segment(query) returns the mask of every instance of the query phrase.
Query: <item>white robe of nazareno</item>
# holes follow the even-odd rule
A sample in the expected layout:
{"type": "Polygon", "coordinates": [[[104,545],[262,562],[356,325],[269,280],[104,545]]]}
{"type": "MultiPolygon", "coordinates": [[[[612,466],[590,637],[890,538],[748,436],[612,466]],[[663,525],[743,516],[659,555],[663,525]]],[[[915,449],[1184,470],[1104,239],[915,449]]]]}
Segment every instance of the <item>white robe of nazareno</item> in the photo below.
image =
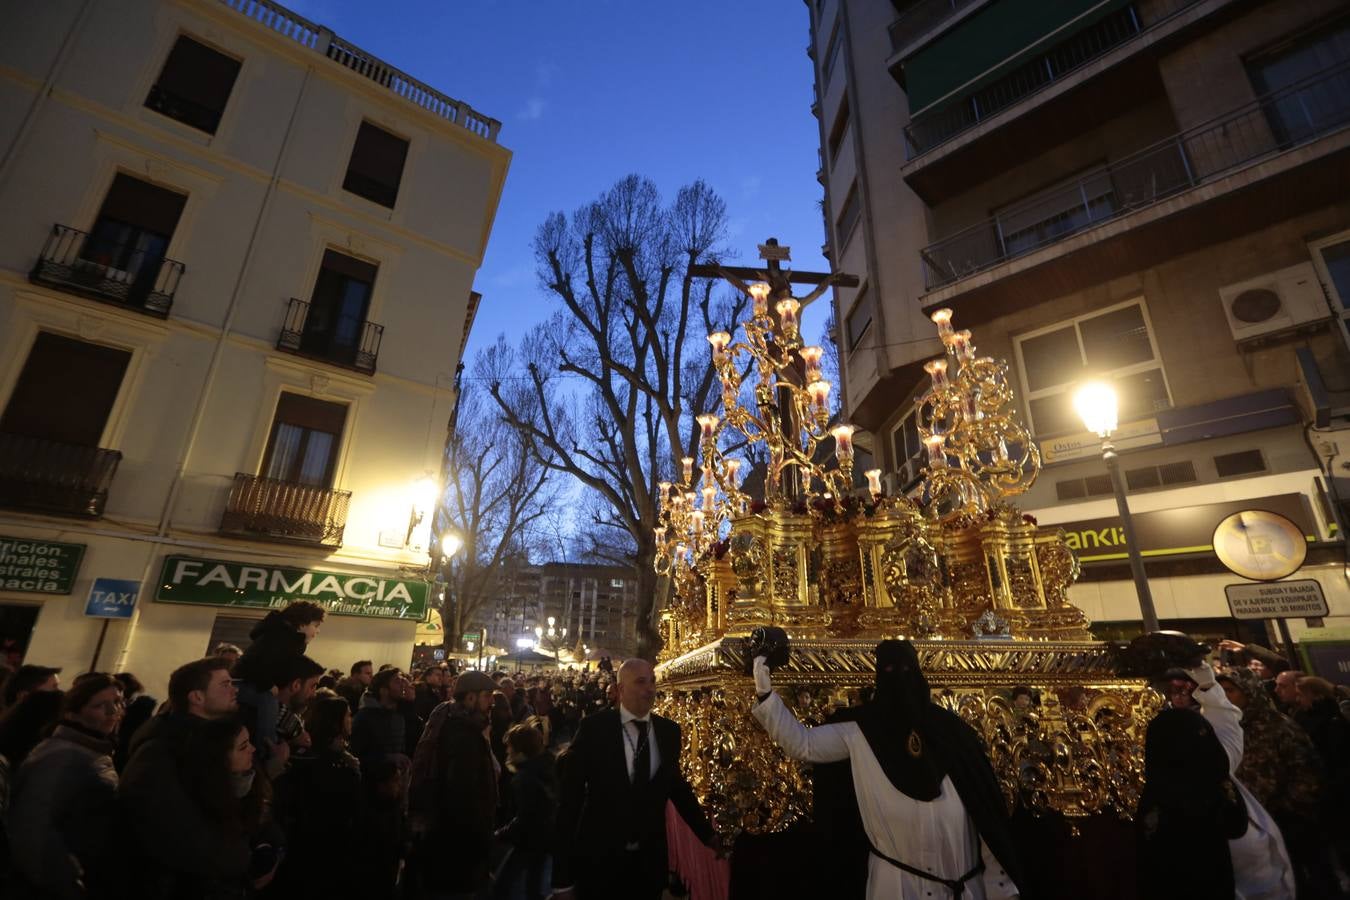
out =
{"type": "MultiPolygon", "coordinates": [[[[849,759],[863,827],[874,848],[893,859],[949,880],[959,878],[975,867],[977,859],[983,858],[986,870],[966,883],[960,900],[1003,900],[1020,896],[1016,887],[979,836],[949,777],[944,777],[939,795],[934,801],[916,801],[895,788],[878,762],[859,726],[854,721],[807,728],[799,722],[775,692],[751,710],[770,736],[790,758],[819,764],[849,759]]],[[[947,886],[904,871],[869,853],[868,900],[951,900],[952,892],[947,886]]]]}
{"type": "Polygon", "coordinates": [[[1230,702],[1222,688],[1212,685],[1207,689],[1196,689],[1192,696],[1213,728],[1228,757],[1230,774],[1246,804],[1249,826],[1245,834],[1229,842],[1236,889],[1235,900],[1286,900],[1295,896],[1295,881],[1292,867],[1278,826],[1253,794],[1237,778],[1235,773],[1242,760],[1244,745],[1244,733],[1241,727],[1242,711],[1230,702]]]}

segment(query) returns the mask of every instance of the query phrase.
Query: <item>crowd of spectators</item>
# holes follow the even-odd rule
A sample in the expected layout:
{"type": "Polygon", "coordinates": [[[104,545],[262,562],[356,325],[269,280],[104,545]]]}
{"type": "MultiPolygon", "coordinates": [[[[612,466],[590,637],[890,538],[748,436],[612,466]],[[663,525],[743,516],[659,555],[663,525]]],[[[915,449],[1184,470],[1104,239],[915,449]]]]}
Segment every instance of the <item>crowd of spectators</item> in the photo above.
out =
{"type": "MultiPolygon", "coordinates": [[[[260,620],[245,651],[227,644],[173,671],[165,698],[152,697],[133,674],[90,672],[65,680],[58,669],[30,664],[6,672],[0,695],[0,896],[20,898],[334,898],[547,898],[561,765],[583,719],[616,705],[618,686],[611,667],[521,675],[456,670],[443,663],[411,671],[358,659],[344,671],[326,670],[307,653],[323,625],[323,608],[301,600],[260,620]]],[[[1140,811],[1142,876],[1148,884],[1149,847],[1203,825],[1214,838],[1189,856],[1196,885],[1224,869],[1216,895],[1257,876],[1243,869],[1245,848],[1259,838],[1283,846],[1301,897],[1341,897],[1350,856],[1350,707],[1343,688],[1291,669],[1280,656],[1258,647],[1227,642],[1214,669],[1171,671],[1158,686],[1167,707],[1149,730],[1146,799],[1140,811]]],[[[1035,693],[1020,687],[1011,699],[1017,711],[1034,709],[1035,693]]],[[[1161,883],[1176,884],[1171,852],[1163,847],[1161,883]]]]}
{"type": "Polygon", "coordinates": [[[345,671],[327,671],[306,652],[325,620],[322,607],[300,600],[267,616],[253,629],[248,649],[221,643],[208,657],[187,662],[171,674],[166,698],[154,698],[131,673],[84,673],[64,684],[61,670],[32,664],[1,670],[0,705],[0,896],[19,898],[139,898],[220,900],[251,897],[324,898],[359,896],[368,900],[450,897],[536,898],[549,895],[549,853],[558,791],[553,759],[585,716],[612,703],[612,672],[577,671],[513,677],[504,672],[457,672],[444,663],[406,672],[393,665],[358,659],[345,671]]]}

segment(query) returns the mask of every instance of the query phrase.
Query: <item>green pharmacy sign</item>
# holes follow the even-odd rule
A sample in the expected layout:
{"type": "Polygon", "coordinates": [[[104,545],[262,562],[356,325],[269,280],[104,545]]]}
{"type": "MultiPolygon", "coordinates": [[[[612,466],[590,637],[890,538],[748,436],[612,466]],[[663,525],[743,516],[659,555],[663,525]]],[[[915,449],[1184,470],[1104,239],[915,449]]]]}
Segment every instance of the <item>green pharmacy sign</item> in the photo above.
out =
{"type": "Polygon", "coordinates": [[[429,585],[422,581],[265,566],[181,556],[167,556],[164,562],[155,598],[157,602],[267,610],[284,607],[293,600],[308,600],[321,604],[329,613],[338,615],[421,621],[426,617],[429,585]]]}
{"type": "Polygon", "coordinates": [[[25,593],[70,594],[85,551],[85,545],[44,541],[0,535],[0,591],[25,593]]]}

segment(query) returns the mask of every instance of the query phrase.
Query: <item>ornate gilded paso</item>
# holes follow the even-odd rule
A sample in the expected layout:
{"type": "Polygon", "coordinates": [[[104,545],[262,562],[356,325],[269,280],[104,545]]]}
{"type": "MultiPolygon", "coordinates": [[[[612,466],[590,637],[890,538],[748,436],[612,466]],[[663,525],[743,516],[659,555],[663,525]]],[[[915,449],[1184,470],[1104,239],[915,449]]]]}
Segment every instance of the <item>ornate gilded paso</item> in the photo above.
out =
{"type": "Polygon", "coordinates": [[[666,644],[659,658],[664,711],[683,724],[691,780],[723,832],[778,830],[808,814],[809,769],[785,759],[748,714],[754,693],[745,672],[741,638],[760,625],[780,625],[793,639],[791,662],[773,680],[800,718],[817,722],[873,683],[873,647],[885,637],[914,639],[937,701],[958,713],[982,735],[1008,801],[1038,814],[1126,816],[1135,806],[1141,781],[1142,735],[1156,701],[1140,682],[1118,676],[1105,646],[1090,641],[1086,617],[1068,599],[1079,564],[1058,530],[1042,529],[1014,505],[1040,472],[1040,452],[1019,418],[1006,362],[978,354],[970,332],[953,330],[950,309],[932,314],[946,353],[924,365],[931,382],[918,403],[918,424],[927,457],[923,483],[910,497],[885,493],[879,468],[866,472],[866,489],[853,482],[853,427],[831,419],[819,348],[801,345],[797,302],[782,281],[735,285],[752,298],[752,315],[740,331],[710,333],[714,373],[721,383],[722,413],[700,413],[701,457],[683,457],[673,480],[659,484],[656,569],[672,587],[661,624],[666,644]],[[753,498],[743,490],[740,461],[727,455],[724,431],[740,445],[759,446],[763,493],[753,498]],[[747,393],[741,379],[751,372],[758,379],[747,393]]]}

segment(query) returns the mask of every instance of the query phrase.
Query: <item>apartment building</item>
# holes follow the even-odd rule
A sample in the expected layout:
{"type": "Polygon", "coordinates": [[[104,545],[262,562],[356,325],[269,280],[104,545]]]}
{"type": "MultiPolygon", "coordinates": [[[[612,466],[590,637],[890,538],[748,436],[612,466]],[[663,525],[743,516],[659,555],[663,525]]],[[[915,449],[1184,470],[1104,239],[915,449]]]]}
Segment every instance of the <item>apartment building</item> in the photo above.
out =
{"type": "Polygon", "coordinates": [[[593,651],[603,650],[623,659],[637,651],[637,582],[630,567],[580,563],[553,562],[523,567],[505,579],[498,600],[478,613],[472,631],[486,627],[491,645],[514,650],[520,641],[536,641],[543,650],[575,649],[578,644],[593,651]]]}
{"type": "Polygon", "coordinates": [[[161,697],[168,672],[221,639],[240,638],[265,611],[301,597],[323,602],[332,612],[311,652],[322,664],[344,667],[360,657],[406,665],[427,604],[430,523],[455,371],[478,297],[472,292],[510,162],[495,121],[269,0],[55,0],[10,6],[0,38],[0,395],[0,635],[11,658],[64,666],[68,676],[91,667],[134,671],[161,697]]]}
{"type": "Polygon", "coordinates": [[[846,416],[867,431],[894,491],[913,491],[923,470],[914,402],[926,387],[922,364],[942,352],[928,315],[948,307],[958,328],[971,329],[980,352],[1004,358],[1046,466],[1022,505],[1045,525],[1062,525],[1079,551],[1085,570],[1072,595],[1107,636],[1135,631],[1139,614],[1111,489],[1095,436],[1085,433],[1069,402],[1075,386],[1091,377],[1112,380],[1122,400],[1116,440],[1159,614],[1168,626],[1264,639],[1264,624],[1232,619],[1223,587],[1242,580],[1223,569],[1211,549],[1215,525],[1234,511],[1265,508],[1292,519],[1308,541],[1303,577],[1319,581],[1331,615],[1290,621],[1296,634],[1350,623],[1343,524],[1350,492],[1350,178],[1350,5],[1341,0],[893,0],[808,0],[828,249],[834,268],[860,276],[860,287],[836,292],[846,416]]]}

